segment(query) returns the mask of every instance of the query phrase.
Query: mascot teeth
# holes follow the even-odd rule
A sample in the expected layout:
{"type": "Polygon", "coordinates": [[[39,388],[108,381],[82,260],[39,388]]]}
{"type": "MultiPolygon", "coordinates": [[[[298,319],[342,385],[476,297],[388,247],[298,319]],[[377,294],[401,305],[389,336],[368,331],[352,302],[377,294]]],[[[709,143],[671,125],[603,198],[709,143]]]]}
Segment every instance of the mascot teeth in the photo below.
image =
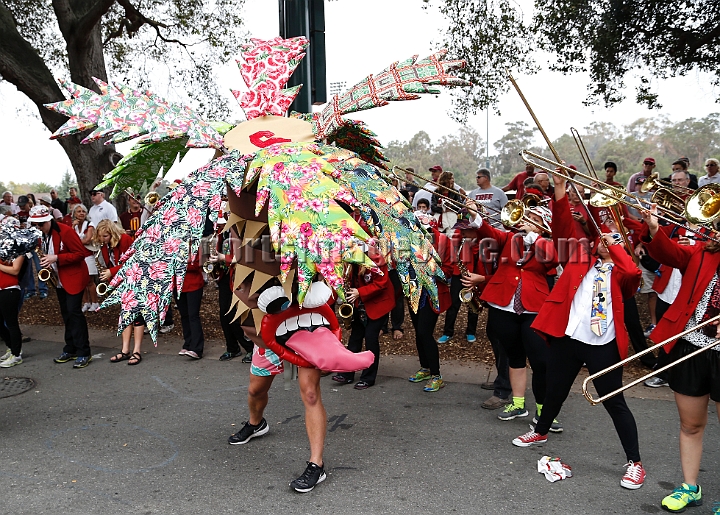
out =
{"type": "Polygon", "coordinates": [[[324,282],[320,281],[312,283],[304,299],[303,304],[303,308],[310,308],[310,309],[319,307],[328,302],[332,294],[331,290],[324,282]]]}

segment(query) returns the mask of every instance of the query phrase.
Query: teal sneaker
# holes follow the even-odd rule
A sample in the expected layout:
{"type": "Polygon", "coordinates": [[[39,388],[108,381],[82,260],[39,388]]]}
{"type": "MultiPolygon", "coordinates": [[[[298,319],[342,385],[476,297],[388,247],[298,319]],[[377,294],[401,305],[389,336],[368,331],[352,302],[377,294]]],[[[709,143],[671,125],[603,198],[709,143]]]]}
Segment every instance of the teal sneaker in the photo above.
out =
{"type": "Polygon", "coordinates": [[[714,515],[720,515],[720,502],[715,502],[714,504],[713,502],[712,513],[714,515]]]}
{"type": "Polygon", "coordinates": [[[429,369],[425,368],[421,368],[412,376],[408,378],[409,381],[415,383],[424,381],[430,378],[432,374],[429,369]]]}
{"type": "Polygon", "coordinates": [[[511,404],[506,405],[502,413],[498,417],[499,420],[507,421],[512,420],[518,417],[525,417],[529,414],[527,410],[523,407],[515,406],[512,402],[511,404]]]}
{"type": "MultiPolygon", "coordinates": [[[[553,419],[551,426],[549,429],[550,432],[559,433],[563,432],[563,428],[562,424],[557,421],[557,419],[553,419]]],[[[540,416],[536,411],[532,421],[532,430],[534,427],[537,423],[540,416]]]]}
{"type": "Polygon", "coordinates": [[[446,335],[442,335],[437,341],[438,344],[444,344],[448,342],[451,338],[451,336],[446,335]]]}
{"type": "Polygon", "coordinates": [[[425,392],[436,392],[445,386],[442,376],[436,375],[431,377],[424,389],[425,392]]]}
{"type": "Polygon", "coordinates": [[[664,498],[661,503],[662,508],[672,513],[680,513],[685,511],[687,507],[702,506],[702,493],[701,488],[698,484],[695,488],[695,490],[686,483],[682,483],[679,487],[675,488],[672,493],[664,498]]]}
{"type": "Polygon", "coordinates": [[[475,343],[477,340],[476,336],[474,335],[466,335],[467,342],[470,343],[475,343]]]}

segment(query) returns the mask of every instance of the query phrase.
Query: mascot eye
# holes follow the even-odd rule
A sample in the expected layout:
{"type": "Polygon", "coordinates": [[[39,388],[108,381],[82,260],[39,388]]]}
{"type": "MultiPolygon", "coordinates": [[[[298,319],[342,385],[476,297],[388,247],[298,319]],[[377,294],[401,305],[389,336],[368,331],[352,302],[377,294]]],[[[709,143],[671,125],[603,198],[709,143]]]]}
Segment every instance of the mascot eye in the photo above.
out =
{"type": "Polygon", "coordinates": [[[291,304],[291,299],[288,298],[283,288],[279,286],[273,286],[264,291],[258,298],[257,303],[260,310],[268,314],[277,314],[287,309],[291,304]]]}
{"type": "Polygon", "coordinates": [[[302,307],[311,309],[319,307],[328,302],[332,294],[332,290],[324,282],[321,281],[317,282],[313,282],[305,296],[302,307]]]}

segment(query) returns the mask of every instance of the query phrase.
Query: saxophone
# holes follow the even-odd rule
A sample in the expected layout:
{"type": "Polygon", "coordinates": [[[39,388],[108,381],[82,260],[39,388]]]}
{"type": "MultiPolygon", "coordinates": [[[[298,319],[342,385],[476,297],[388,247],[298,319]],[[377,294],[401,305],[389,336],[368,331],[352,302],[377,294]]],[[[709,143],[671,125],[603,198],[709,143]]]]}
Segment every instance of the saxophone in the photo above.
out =
{"type": "MultiPolygon", "coordinates": [[[[343,326],[346,330],[350,330],[352,325],[352,320],[354,312],[354,308],[352,304],[351,304],[346,301],[338,307],[338,317],[343,326]]],[[[346,263],[343,276],[345,285],[350,285],[351,266],[353,266],[346,263]]]]}
{"type": "MultiPolygon", "coordinates": [[[[107,267],[101,263],[100,259],[101,249],[100,249],[94,253],[95,262],[98,272],[99,276],[103,271],[107,270],[107,267]]],[[[96,291],[97,295],[101,297],[105,295],[109,287],[108,283],[102,282],[96,286],[96,291]]]]}
{"type": "MultiPolygon", "coordinates": [[[[49,267],[40,269],[37,274],[38,280],[48,283],[50,283],[53,287],[57,288],[58,283],[58,279],[55,270],[51,266],[49,267]]],[[[46,256],[42,249],[42,244],[39,242],[35,250],[39,258],[41,259],[46,256]]]]}
{"type": "MultiPolygon", "coordinates": [[[[475,313],[480,313],[482,309],[481,301],[476,287],[464,288],[459,292],[459,296],[462,303],[467,303],[470,309],[475,313]]],[[[470,273],[465,265],[461,260],[461,252],[466,240],[467,239],[463,238],[457,252],[457,266],[461,273],[461,277],[469,277],[470,273]]]]}

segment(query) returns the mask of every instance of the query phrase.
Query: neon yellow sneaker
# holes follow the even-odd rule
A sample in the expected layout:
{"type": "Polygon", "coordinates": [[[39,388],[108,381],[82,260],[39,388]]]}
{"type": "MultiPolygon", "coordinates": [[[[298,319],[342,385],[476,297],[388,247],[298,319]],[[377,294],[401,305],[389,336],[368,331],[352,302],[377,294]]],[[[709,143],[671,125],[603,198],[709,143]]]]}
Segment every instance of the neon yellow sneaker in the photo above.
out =
{"type": "Polygon", "coordinates": [[[431,377],[424,389],[425,392],[436,392],[445,386],[442,376],[436,375],[431,377]]]}
{"type": "Polygon", "coordinates": [[[674,489],[672,493],[664,498],[661,504],[664,509],[672,513],[679,513],[685,511],[686,507],[702,506],[702,497],[701,488],[698,484],[696,487],[697,491],[694,491],[687,483],[682,483],[681,486],[674,489]]]}
{"type": "Polygon", "coordinates": [[[426,368],[421,368],[412,376],[408,378],[409,381],[415,383],[424,381],[428,379],[432,376],[430,370],[426,368]]]}

